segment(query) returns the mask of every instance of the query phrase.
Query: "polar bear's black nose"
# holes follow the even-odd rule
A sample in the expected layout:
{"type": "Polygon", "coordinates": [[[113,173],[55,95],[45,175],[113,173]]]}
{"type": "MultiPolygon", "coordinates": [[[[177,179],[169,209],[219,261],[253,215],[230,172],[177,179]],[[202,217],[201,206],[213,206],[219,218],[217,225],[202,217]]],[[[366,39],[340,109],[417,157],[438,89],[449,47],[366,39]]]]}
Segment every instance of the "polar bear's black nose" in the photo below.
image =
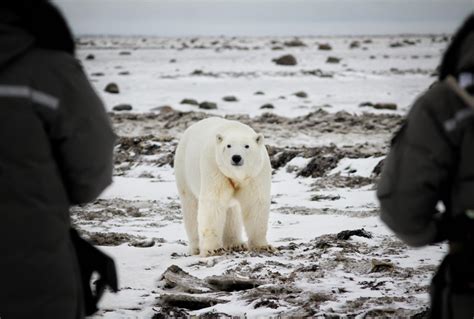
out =
{"type": "Polygon", "coordinates": [[[233,155],[232,158],[233,163],[236,164],[240,164],[242,160],[242,157],[239,155],[233,155]]]}

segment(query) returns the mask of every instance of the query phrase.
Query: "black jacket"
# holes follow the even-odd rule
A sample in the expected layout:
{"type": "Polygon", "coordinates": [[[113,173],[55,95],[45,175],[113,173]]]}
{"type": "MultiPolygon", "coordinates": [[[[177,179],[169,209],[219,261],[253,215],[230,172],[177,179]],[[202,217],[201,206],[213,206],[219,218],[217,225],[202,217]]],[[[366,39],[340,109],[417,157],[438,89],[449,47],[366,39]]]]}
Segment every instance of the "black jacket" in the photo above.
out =
{"type": "MultiPolygon", "coordinates": [[[[474,74],[474,16],[470,17],[464,28],[456,35],[443,60],[441,71],[440,82],[432,87],[415,102],[404,125],[393,140],[391,150],[385,161],[377,192],[381,207],[381,218],[398,236],[408,244],[414,246],[423,246],[442,239],[443,225],[445,219],[438,218],[437,203],[442,202],[450,215],[456,216],[474,208],[474,112],[459,95],[445,83],[446,76],[452,75],[458,78],[462,74],[474,74]]],[[[474,87],[470,85],[466,88],[472,96],[474,87]]]]}
{"type": "Polygon", "coordinates": [[[37,37],[26,29],[1,20],[6,15],[0,7],[0,318],[77,318],[82,316],[81,291],[77,260],[69,236],[70,221],[69,206],[94,200],[111,182],[112,166],[112,154],[115,137],[102,103],[97,96],[76,59],[67,50],[47,49],[39,42],[37,37]]]}

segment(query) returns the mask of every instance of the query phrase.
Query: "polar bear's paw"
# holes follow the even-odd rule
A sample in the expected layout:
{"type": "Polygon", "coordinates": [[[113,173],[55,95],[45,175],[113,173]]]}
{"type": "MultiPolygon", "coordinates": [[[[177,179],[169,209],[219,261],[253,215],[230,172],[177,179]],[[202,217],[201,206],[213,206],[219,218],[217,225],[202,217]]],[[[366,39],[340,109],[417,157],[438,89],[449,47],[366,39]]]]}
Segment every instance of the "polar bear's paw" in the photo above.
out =
{"type": "Polygon", "coordinates": [[[267,244],[266,245],[256,246],[252,246],[251,249],[252,251],[261,252],[275,253],[278,252],[278,249],[271,245],[267,244]]]}
{"type": "Polygon", "coordinates": [[[190,247],[189,250],[189,254],[192,255],[199,255],[200,253],[200,249],[197,247],[190,247]]]}
{"type": "Polygon", "coordinates": [[[217,248],[219,249],[207,250],[206,250],[204,254],[201,254],[201,256],[206,257],[222,255],[226,253],[227,251],[227,249],[223,248],[217,248]]]}
{"type": "Polygon", "coordinates": [[[240,252],[245,251],[249,249],[248,245],[246,243],[242,242],[242,243],[233,244],[226,247],[227,250],[229,251],[240,252]]]}

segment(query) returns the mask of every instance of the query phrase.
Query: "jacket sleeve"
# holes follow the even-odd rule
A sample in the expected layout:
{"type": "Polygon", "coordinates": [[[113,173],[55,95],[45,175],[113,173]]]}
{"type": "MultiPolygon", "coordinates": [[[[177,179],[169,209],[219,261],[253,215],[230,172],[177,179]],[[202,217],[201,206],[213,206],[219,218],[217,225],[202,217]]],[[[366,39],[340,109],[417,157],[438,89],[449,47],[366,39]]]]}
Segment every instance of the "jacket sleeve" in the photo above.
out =
{"type": "Polygon", "coordinates": [[[60,93],[60,100],[56,118],[53,126],[51,135],[54,154],[62,176],[71,205],[89,202],[97,198],[100,194],[112,181],[113,159],[113,152],[115,137],[107,114],[101,101],[90,84],[79,63],[71,57],[60,68],[56,68],[56,75],[59,79],[60,93]]]}
{"type": "Polygon", "coordinates": [[[386,159],[377,191],[377,196],[380,202],[382,221],[395,232],[398,237],[410,246],[422,246],[435,242],[438,235],[437,205],[446,193],[446,188],[454,161],[453,149],[445,135],[443,127],[437,119],[437,115],[430,105],[431,101],[422,97],[414,105],[405,124],[392,142],[392,148],[386,159]]]}

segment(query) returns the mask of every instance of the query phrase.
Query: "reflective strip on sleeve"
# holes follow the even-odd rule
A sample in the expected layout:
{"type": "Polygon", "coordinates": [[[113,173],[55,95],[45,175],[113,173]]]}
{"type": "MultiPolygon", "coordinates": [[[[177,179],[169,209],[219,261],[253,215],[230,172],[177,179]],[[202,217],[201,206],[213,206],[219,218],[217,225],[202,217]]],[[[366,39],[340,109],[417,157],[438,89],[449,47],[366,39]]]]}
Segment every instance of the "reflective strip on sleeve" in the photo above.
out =
{"type": "Polygon", "coordinates": [[[33,102],[45,106],[54,110],[58,109],[59,103],[59,99],[47,93],[37,90],[31,88],[26,86],[4,85],[0,85],[0,97],[13,97],[30,99],[33,102]]]}
{"type": "Polygon", "coordinates": [[[458,111],[454,116],[454,117],[444,122],[444,127],[447,132],[451,132],[455,130],[460,122],[464,121],[464,120],[473,116],[474,116],[474,111],[471,109],[465,109],[458,111]]]}

